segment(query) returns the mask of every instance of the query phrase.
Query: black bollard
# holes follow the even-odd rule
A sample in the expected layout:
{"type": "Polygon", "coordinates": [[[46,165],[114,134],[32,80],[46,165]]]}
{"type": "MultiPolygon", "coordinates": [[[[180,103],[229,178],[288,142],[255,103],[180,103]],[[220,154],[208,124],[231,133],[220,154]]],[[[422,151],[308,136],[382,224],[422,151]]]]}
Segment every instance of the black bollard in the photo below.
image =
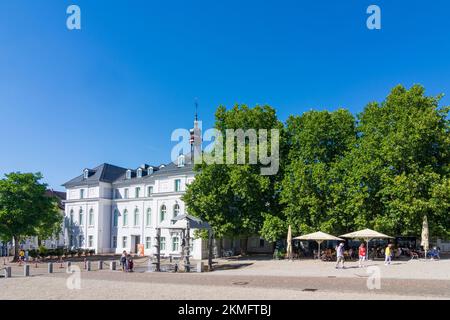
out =
{"type": "Polygon", "coordinates": [[[26,264],[24,266],[24,276],[26,277],[30,276],[30,265],[26,264]]]}

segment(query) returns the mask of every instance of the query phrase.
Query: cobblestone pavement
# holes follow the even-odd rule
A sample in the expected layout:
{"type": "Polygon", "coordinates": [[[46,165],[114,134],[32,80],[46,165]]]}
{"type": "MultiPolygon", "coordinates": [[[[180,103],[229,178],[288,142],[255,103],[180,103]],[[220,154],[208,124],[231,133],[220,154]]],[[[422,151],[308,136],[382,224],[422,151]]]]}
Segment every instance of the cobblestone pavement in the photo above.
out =
{"type": "Polygon", "coordinates": [[[450,267],[449,260],[430,262],[420,261],[404,262],[385,267],[381,262],[370,262],[373,266],[378,267],[381,276],[379,289],[368,290],[367,282],[370,276],[364,268],[355,268],[350,262],[347,269],[336,270],[333,263],[322,263],[318,261],[274,261],[245,259],[237,260],[219,260],[218,270],[210,273],[166,273],[146,272],[146,259],[137,260],[138,272],[126,273],[120,271],[98,270],[96,263],[92,264],[93,271],[88,272],[83,269],[84,263],[76,263],[80,268],[80,289],[69,290],[67,286],[67,279],[72,276],[67,274],[65,269],[55,263],[53,275],[47,273],[46,265],[30,265],[31,277],[23,277],[23,267],[13,266],[13,277],[8,279],[0,278],[0,299],[249,299],[253,300],[264,299],[450,299],[450,277],[446,277],[450,267]]]}

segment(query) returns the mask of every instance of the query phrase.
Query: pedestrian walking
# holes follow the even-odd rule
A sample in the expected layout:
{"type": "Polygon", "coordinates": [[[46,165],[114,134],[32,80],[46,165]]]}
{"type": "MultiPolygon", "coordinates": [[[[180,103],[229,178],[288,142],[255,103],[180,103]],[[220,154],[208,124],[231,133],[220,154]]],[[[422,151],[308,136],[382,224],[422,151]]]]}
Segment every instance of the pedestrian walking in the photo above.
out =
{"type": "Polygon", "coordinates": [[[122,268],[122,271],[126,272],[127,270],[127,253],[125,249],[122,254],[120,259],[120,263],[122,268]]]}
{"type": "Polygon", "coordinates": [[[342,263],[342,269],[344,269],[344,243],[340,243],[340,244],[336,246],[336,252],[337,260],[336,269],[340,268],[339,267],[339,264],[342,263]]]}
{"type": "Polygon", "coordinates": [[[359,257],[359,268],[364,267],[364,263],[366,259],[366,248],[364,243],[361,243],[359,247],[358,253],[359,257]]]}
{"type": "Polygon", "coordinates": [[[128,254],[127,259],[127,268],[128,272],[133,272],[134,264],[133,260],[130,254],[128,254]]]}
{"type": "Polygon", "coordinates": [[[385,265],[391,264],[393,252],[392,248],[392,244],[388,244],[385,250],[385,265]]]}

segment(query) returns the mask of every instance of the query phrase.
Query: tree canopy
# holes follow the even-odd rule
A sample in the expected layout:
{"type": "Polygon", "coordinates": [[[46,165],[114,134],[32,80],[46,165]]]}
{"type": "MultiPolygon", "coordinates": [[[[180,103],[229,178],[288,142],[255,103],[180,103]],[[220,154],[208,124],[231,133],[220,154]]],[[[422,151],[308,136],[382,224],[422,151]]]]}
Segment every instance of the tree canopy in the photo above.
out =
{"type": "Polygon", "coordinates": [[[420,235],[423,216],[427,216],[432,234],[446,236],[450,233],[450,150],[449,107],[439,107],[440,97],[426,96],[423,86],[415,85],[408,90],[402,86],[394,87],[384,102],[370,102],[357,117],[344,108],[333,111],[310,111],[297,116],[290,116],[283,126],[278,119],[274,109],[268,106],[251,108],[244,106],[236,106],[229,110],[222,106],[216,111],[216,128],[224,133],[226,129],[271,128],[282,128],[280,148],[280,169],[276,175],[267,177],[259,174],[257,165],[202,165],[197,168],[199,173],[184,197],[190,212],[210,222],[217,236],[259,234],[271,241],[284,237],[290,223],[295,233],[305,233],[319,230],[337,234],[368,227],[395,235],[420,235]]]}
{"type": "Polygon", "coordinates": [[[58,232],[62,222],[62,216],[59,211],[56,198],[46,195],[47,185],[44,183],[39,183],[43,176],[39,173],[35,174],[31,173],[17,173],[6,174],[4,179],[0,179],[0,233],[4,239],[8,241],[14,238],[15,244],[15,258],[17,258],[19,242],[26,237],[31,236],[38,236],[44,238],[53,235],[58,232]]]}

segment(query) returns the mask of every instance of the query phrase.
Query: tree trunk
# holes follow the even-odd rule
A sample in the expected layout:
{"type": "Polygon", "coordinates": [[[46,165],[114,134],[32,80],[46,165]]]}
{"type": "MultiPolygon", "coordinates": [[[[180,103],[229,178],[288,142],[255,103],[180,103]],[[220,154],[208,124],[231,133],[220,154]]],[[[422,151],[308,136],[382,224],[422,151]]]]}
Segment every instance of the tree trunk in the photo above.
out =
{"type": "Polygon", "coordinates": [[[242,256],[246,256],[247,254],[248,241],[248,237],[244,237],[246,238],[241,239],[240,244],[241,254],[242,256]]]}
{"type": "Polygon", "coordinates": [[[19,260],[19,240],[17,236],[12,237],[14,238],[14,255],[13,262],[18,262],[19,260]]]}

